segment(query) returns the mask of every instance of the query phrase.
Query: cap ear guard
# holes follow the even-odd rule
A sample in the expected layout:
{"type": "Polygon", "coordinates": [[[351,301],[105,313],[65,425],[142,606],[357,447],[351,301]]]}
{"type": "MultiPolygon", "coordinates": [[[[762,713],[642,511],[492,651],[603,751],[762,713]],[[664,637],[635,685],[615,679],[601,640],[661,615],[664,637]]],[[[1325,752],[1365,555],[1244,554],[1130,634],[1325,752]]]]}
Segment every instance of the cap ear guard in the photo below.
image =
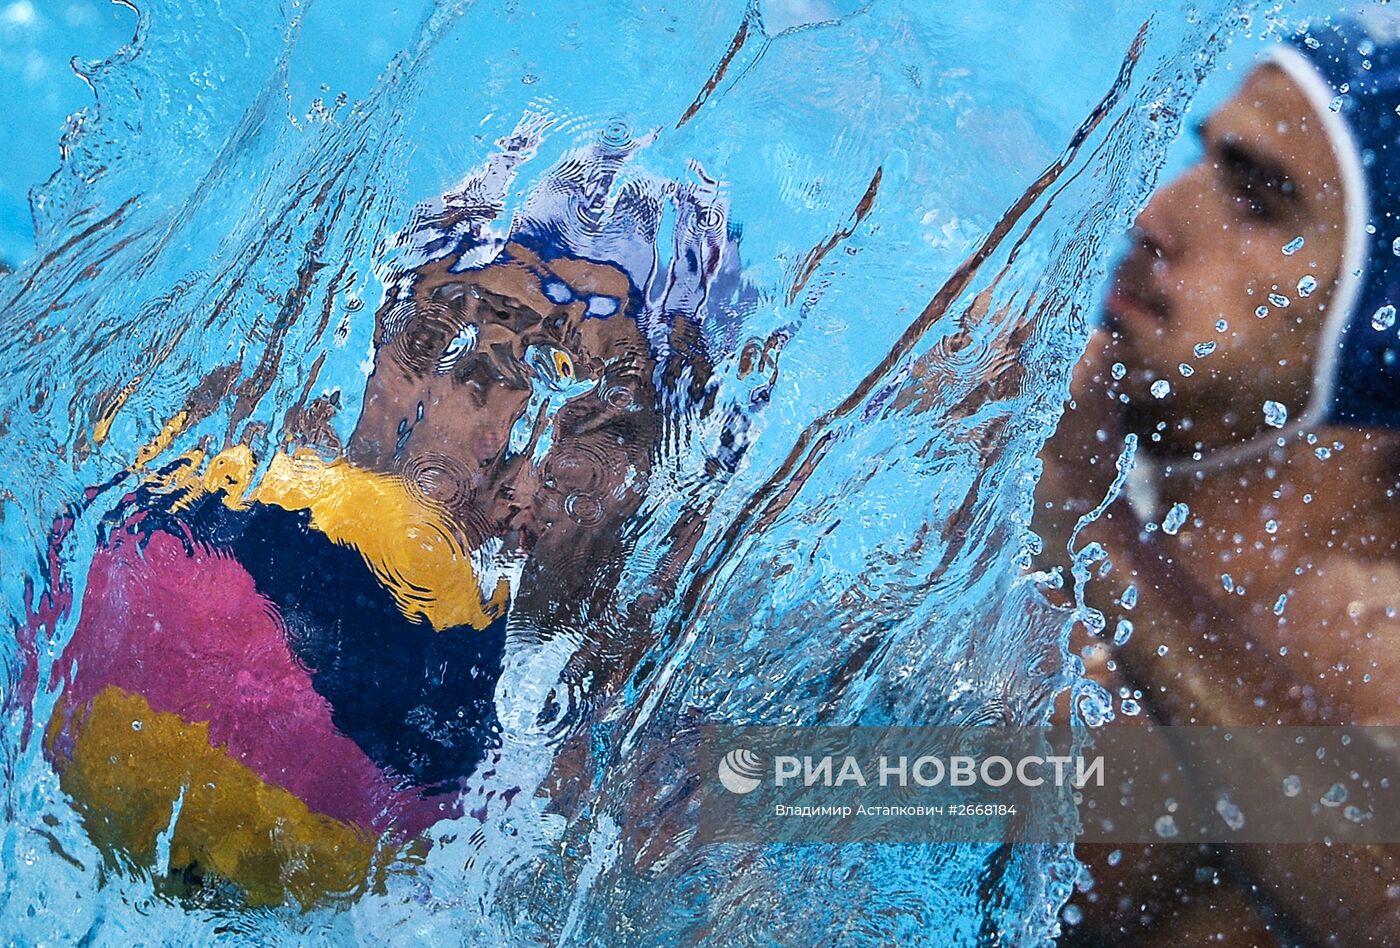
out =
{"type": "Polygon", "coordinates": [[[1400,198],[1400,37],[1400,13],[1375,9],[1315,30],[1307,30],[1276,51],[1272,60],[1294,78],[1317,107],[1341,165],[1347,212],[1346,250],[1338,285],[1328,309],[1314,374],[1314,392],[1301,421],[1307,424],[1332,423],[1359,426],[1400,427],[1400,337],[1391,321],[1377,315],[1387,306],[1400,306],[1400,257],[1393,248],[1400,230],[1391,213],[1400,198]]]}

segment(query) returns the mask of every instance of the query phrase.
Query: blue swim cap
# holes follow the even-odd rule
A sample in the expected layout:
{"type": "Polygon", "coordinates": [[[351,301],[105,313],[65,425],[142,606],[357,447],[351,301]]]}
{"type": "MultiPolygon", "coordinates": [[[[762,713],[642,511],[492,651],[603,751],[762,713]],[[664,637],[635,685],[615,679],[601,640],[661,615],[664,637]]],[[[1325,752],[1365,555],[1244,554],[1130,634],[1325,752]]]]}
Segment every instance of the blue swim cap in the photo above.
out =
{"type": "Polygon", "coordinates": [[[1393,307],[1400,308],[1400,243],[1400,218],[1393,210],[1400,195],[1400,43],[1400,14],[1374,9],[1357,16],[1306,30],[1273,51],[1270,60],[1293,78],[1310,98],[1321,117],[1341,164],[1348,230],[1341,276],[1326,314],[1310,402],[1300,422],[1304,426],[1321,423],[1400,427],[1400,337],[1393,307]]]}

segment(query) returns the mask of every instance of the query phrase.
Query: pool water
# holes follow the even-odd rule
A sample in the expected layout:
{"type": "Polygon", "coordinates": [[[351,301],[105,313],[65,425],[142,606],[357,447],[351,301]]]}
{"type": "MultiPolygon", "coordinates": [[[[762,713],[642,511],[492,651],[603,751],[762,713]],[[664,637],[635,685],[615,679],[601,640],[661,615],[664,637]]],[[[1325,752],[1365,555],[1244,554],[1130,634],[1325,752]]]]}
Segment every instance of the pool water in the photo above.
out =
{"type": "MultiPolygon", "coordinates": [[[[0,584],[13,635],[4,641],[4,879],[0,929],[19,943],[232,941],[552,943],[907,941],[1036,943],[1051,939],[1079,869],[1068,846],[701,846],[692,842],[681,805],[661,813],[656,783],[638,763],[699,721],[734,724],[1026,724],[1046,722],[1054,695],[1073,688],[1085,720],[1103,719],[1112,697],[1084,686],[1066,646],[1072,613],[1050,609],[1027,566],[1037,542],[1028,529],[1039,447],[1053,428],[1118,240],[1164,170],[1202,80],[1222,63],[1234,69],[1311,8],[1227,3],[924,3],[782,0],[691,5],[584,0],[564,6],[513,0],[403,4],[148,0],[131,11],[17,2],[0,11],[10,83],[35,81],[76,51],[96,99],[68,120],[59,168],[32,192],[33,236],[17,215],[18,194],[52,170],[29,156],[4,172],[3,403],[0,407],[0,584]],[[310,445],[323,466],[373,417],[376,355],[394,308],[381,304],[450,237],[484,262],[507,244],[513,219],[590,261],[627,259],[645,311],[638,344],[661,364],[679,347],[672,325],[694,323],[711,377],[699,402],[667,422],[642,476],[621,478],[630,460],[599,461],[580,477],[619,477],[604,491],[558,489],[569,523],[593,528],[621,509],[603,606],[559,611],[593,561],[542,540],[536,561],[508,555],[514,533],[462,550],[484,595],[504,588],[514,616],[443,619],[501,630],[488,706],[499,740],[459,800],[428,821],[420,848],[373,858],[374,884],[284,897],[181,884],[171,849],[197,818],[182,789],[144,855],[100,842],[93,808],[60,780],[51,722],[113,642],[81,626],[130,493],[190,451],[267,486],[288,443],[310,445]],[[115,51],[91,45],[129,28],[135,34],[115,51]]],[[[537,439],[529,419],[558,416],[589,385],[572,357],[541,348],[525,413],[507,433],[510,457],[540,460],[560,445],[537,439]]],[[[424,684],[387,678],[403,639],[376,640],[385,679],[343,688],[371,722],[336,727],[366,747],[375,714],[424,684]]],[[[555,305],[585,307],[601,326],[628,298],[603,288],[609,269],[540,284],[555,305]]],[[[363,552],[381,527],[328,527],[324,509],[263,494],[260,503],[309,512],[286,548],[317,531],[363,552]]],[[[315,750],[291,734],[252,733],[247,754],[310,770],[315,750]]],[[[214,665],[199,669],[214,701],[243,702],[247,682],[214,665]]],[[[53,143],[51,113],[78,99],[38,99],[28,139],[53,143]]],[[[485,349],[475,326],[453,337],[441,360],[485,349]]],[[[337,550],[324,543],[300,568],[322,581],[337,550]]]]}

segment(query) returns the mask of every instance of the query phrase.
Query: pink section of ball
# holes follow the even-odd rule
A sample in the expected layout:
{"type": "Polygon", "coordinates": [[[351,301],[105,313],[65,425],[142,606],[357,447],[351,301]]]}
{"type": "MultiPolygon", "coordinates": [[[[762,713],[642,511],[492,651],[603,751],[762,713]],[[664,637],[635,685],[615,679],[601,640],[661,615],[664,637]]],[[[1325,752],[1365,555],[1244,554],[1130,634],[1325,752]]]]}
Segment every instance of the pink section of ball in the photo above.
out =
{"type": "Polygon", "coordinates": [[[290,652],[275,605],[259,594],[250,575],[229,555],[194,542],[192,556],[178,537],[156,530],[142,547],[138,537],[118,532],[93,560],[77,630],[64,656],[65,702],[72,709],[84,707],[102,689],[111,685],[144,697],[155,711],[175,713],[187,722],[208,722],[211,743],[253,770],[264,782],[289,790],[312,810],[376,833],[393,827],[412,833],[456,814],[456,805],[425,801],[412,791],[394,791],[377,765],[353,741],[336,731],[327,702],[314,690],[309,673],[290,652]]]}

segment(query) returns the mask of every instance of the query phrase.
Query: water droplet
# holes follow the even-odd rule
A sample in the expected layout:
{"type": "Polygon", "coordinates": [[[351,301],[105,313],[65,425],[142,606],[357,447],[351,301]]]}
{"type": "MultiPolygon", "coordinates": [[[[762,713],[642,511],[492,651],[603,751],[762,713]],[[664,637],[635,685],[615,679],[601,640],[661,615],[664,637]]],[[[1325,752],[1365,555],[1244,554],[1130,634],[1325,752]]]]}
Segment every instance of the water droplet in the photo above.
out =
{"type": "Polygon", "coordinates": [[[1263,407],[1265,421],[1270,427],[1281,428],[1288,422],[1288,412],[1286,406],[1279,402],[1271,400],[1266,400],[1263,407]]]}
{"type": "Polygon", "coordinates": [[[1276,534],[1278,529],[1278,524],[1276,520],[1272,519],[1265,522],[1265,529],[1267,534],[1272,535],[1276,534]]]}
{"type": "Polygon", "coordinates": [[[1330,112],[1339,112],[1343,103],[1343,97],[1339,95],[1331,100],[1328,107],[1330,112]]]}
{"type": "Polygon", "coordinates": [[[1214,352],[1216,348],[1216,343],[1212,342],[1203,342],[1195,345],[1193,350],[1196,358],[1205,358],[1214,352]]]}
{"type": "Polygon", "coordinates": [[[1273,611],[1276,616],[1280,616],[1284,613],[1288,598],[1288,594],[1285,593],[1280,595],[1273,607],[1273,611]]]}
{"type": "Polygon", "coordinates": [[[1300,298],[1308,298],[1316,289],[1318,284],[1315,278],[1311,275],[1306,275],[1298,281],[1297,290],[1300,298]]]}
{"type": "Polygon", "coordinates": [[[1158,646],[1157,651],[1158,656],[1163,656],[1167,655],[1169,650],[1167,645],[1163,644],[1158,646]]]}
{"type": "Polygon", "coordinates": [[[1154,829],[1157,835],[1164,839],[1168,839],[1176,837],[1178,833],[1173,817],[1169,815],[1163,815],[1157,819],[1154,825],[1154,829]]]}
{"type": "Polygon", "coordinates": [[[1228,328],[1228,323],[1224,318],[1218,320],[1215,327],[1217,332],[1225,332],[1228,328]]]}
{"type": "Polygon", "coordinates": [[[1296,775],[1289,775],[1282,781],[1283,792],[1286,797],[1296,797],[1301,793],[1302,787],[1301,779],[1296,775]]]}
{"type": "Polygon", "coordinates": [[[1077,905],[1069,904],[1064,907],[1061,913],[1061,917],[1065,923],[1070,926],[1077,926],[1083,920],[1083,914],[1081,909],[1077,905]]]}
{"type": "Polygon", "coordinates": [[[1320,446],[1315,449],[1316,456],[1321,460],[1328,460],[1331,456],[1332,453],[1330,449],[1325,446],[1320,446]]]}
{"type": "Polygon", "coordinates": [[[1265,318],[1269,312],[1268,306],[1260,305],[1255,312],[1256,317],[1261,318],[1265,318]]]}
{"type": "Polygon", "coordinates": [[[1346,788],[1342,783],[1338,782],[1333,784],[1331,788],[1321,797],[1319,801],[1322,805],[1330,807],[1336,807],[1346,802],[1348,798],[1348,792],[1346,788]]]}
{"type": "Polygon", "coordinates": [[[1133,699],[1129,698],[1125,698],[1121,700],[1121,709],[1124,714],[1128,716],[1137,716],[1141,710],[1139,703],[1133,699]]]}
{"type": "MultiPolygon", "coordinates": [[[[1400,237],[1396,237],[1392,243],[1392,251],[1396,256],[1400,256],[1400,237]]],[[[1400,106],[1397,106],[1397,114],[1400,114],[1400,106]]]]}
{"type": "Polygon", "coordinates": [[[1234,584],[1231,576],[1227,573],[1221,575],[1222,585],[1226,592],[1233,592],[1234,588],[1234,584]]]}
{"type": "Polygon", "coordinates": [[[1375,330],[1380,331],[1384,331],[1394,327],[1396,320],[1396,309],[1394,305],[1387,304],[1380,307],[1375,313],[1372,318],[1372,325],[1375,330]]]}
{"type": "Polygon", "coordinates": [[[1111,369],[1112,377],[1116,380],[1121,380],[1126,375],[1126,368],[1124,364],[1120,362],[1115,362],[1111,369]]]}
{"type": "Polygon", "coordinates": [[[1107,856],[1108,865],[1112,866],[1116,866],[1121,862],[1122,856],[1122,851],[1116,849],[1107,856]]]}
{"type": "Polygon", "coordinates": [[[1159,379],[1153,383],[1150,388],[1150,392],[1155,398],[1162,399],[1169,395],[1171,391],[1171,387],[1170,382],[1164,379],[1159,379]]]}
{"type": "Polygon", "coordinates": [[[1245,824],[1245,818],[1238,806],[1225,797],[1220,797],[1216,803],[1214,808],[1231,830],[1240,830],[1245,824]]]}
{"type": "Polygon", "coordinates": [[[1343,814],[1346,819],[1354,823],[1360,823],[1368,821],[1374,817],[1372,813],[1363,810],[1353,805],[1349,805],[1343,809],[1343,814]]]}
{"type": "Polygon", "coordinates": [[[1282,247],[1283,254],[1288,255],[1294,254],[1304,246],[1306,240],[1301,236],[1297,236],[1282,247]]]}
{"type": "Polygon", "coordinates": [[[1310,49],[1316,50],[1316,49],[1320,48],[1321,44],[1318,40],[1311,36],[1307,36],[1304,40],[1305,45],[1310,49]]]}
{"type": "Polygon", "coordinates": [[[1189,508],[1186,504],[1178,502],[1171,507],[1162,522],[1162,531],[1170,535],[1175,535],[1185,522],[1189,514],[1189,508]]]}
{"type": "Polygon", "coordinates": [[[141,720],[135,720],[131,722],[131,727],[133,731],[141,731],[143,726],[141,720]]]}
{"type": "Polygon", "coordinates": [[[1116,626],[1114,637],[1114,645],[1120,646],[1126,643],[1130,638],[1134,630],[1132,622],[1126,619],[1120,618],[1116,626]]]}
{"type": "Polygon", "coordinates": [[[1278,308],[1286,308],[1290,303],[1289,298],[1277,293],[1271,293],[1268,298],[1270,304],[1278,308]]]}
{"type": "Polygon", "coordinates": [[[1180,374],[1184,377],[1189,377],[1194,374],[1194,370],[1188,363],[1180,363],[1178,367],[1180,374]]]}
{"type": "Polygon", "coordinates": [[[1112,695],[1102,686],[1094,682],[1085,681],[1074,688],[1074,705],[1079,718],[1085,726],[1096,727],[1107,722],[1112,712],[1112,695]]]}

